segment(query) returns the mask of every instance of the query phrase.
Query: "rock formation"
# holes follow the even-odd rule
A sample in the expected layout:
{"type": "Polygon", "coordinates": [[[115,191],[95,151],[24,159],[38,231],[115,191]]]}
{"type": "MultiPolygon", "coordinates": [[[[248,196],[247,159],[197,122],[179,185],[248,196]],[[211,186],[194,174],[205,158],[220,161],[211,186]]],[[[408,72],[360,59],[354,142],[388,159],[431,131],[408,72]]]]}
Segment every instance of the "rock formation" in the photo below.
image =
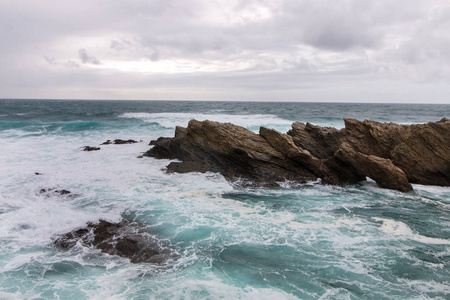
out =
{"type": "Polygon", "coordinates": [[[170,256],[170,252],[169,248],[163,246],[154,238],[146,232],[145,226],[134,222],[130,222],[125,219],[118,223],[113,223],[101,220],[96,224],[92,223],[88,223],[86,227],[61,235],[54,239],[53,243],[57,248],[65,250],[71,249],[76,245],[80,245],[86,247],[94,247],[105,253],[112,255],[117,255],[122,257],[129,258],[132,263],[162,263],[170,256]]]}
{"type": "Polygon", "coordinates": [[[380,187],[399,190],[404,192],[412,190],[411,183],[433,185],[450,186],[450,121],[444,117],[441,121],[415,125],[400,125],[392,123],[381,123],[367,120],[362,122],[354,119],[345,119],[345,128],[341,130],[296,122],[292,125],[292,129],[285,134],[261,126],[259,134],[229,123],[191,120],[187,128],[177,127],[174,138],[160,138],[149,143],[154,146],[143,155],[163,159],[177,159],[182,162],[171,162],[167,167],[168,172],[218,172],[230,180],[240,179],[245,184],[260,186],[276,186],[285,180],[301,183],[320,178],[325,184],[353,184],[364,180],[369,177],[376,181],[380,187]]]}

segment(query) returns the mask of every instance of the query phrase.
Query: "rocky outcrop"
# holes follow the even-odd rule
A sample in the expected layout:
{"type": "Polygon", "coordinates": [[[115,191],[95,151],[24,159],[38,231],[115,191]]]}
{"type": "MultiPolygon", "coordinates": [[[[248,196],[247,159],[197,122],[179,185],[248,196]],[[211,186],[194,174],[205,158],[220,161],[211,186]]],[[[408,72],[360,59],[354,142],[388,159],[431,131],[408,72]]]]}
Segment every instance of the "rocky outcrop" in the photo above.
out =
{"type": "Polygon", "coordinates": [[[412,190],[411,183],[450,186],[450,121],[446,119],[437,122],[415,125],[403,125],[345,119],[345,128],[341,130],[296,122],[292,125],[292,129],[285,134],[261,126],[259,134],[229,123],[191,120],[187,128],[177,127],[174,138],[160,138],[150,143],[153,147],[143,155],[157,158],[177,159],[181,162],[171,162],[167,167],[168,172],[218,172],[230,180],[239,179],[246,184],[264,186],[276,186],[281,182],[286,180],[301,183],[320,178],[324,184],[353,184],[370,177],[381,187],[405,191],[412,190]]]}
{"type": "Polygon", "coordinates": [[[167,260],[170,256],[170,252],[169,248],[164,246],[147,232],[145,227],[141,224],[124,220],[118,223],[113,223],[102,220],[97,223],[88,223],[86,227],[61,235],[54,239],[53,244],[58,248],[64,250],[70,249],[77,245],[85,247],[93,247],[98,249],[102,252],[112,255],[117,255],[122,257],[129,258],[132,263],[155,263],[160,264],[167,260]]]}

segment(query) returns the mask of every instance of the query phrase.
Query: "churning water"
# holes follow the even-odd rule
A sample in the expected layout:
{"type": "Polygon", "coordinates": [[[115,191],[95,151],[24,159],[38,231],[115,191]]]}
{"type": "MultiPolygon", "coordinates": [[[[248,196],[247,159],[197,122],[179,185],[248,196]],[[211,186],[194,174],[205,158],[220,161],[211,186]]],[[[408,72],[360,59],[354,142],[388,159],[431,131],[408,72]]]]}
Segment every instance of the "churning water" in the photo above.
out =
{"type": "Polygon", "coordinates": [[[264,126],[286,132],[293,121],[310,122],[317,125],[343,128],[343,117],[409,124],[436,121],[450,116],[450,106],[444,105],[218,102],[0,100],[0,299],[448,299],[450,292],[450,188],[414,185],[414,192],[404,193],[378,188],[373,181],[346,187],[328,186],[315,182],[276,189],[247,189],[234,187],[217,173],[166,174],[163,169],[170,161],[137,157],[149,149],[148,142],[161,136],[173,136],[176,125],[186,126],[190,119],[231,122],[255,131],[264,126]],[[118,221],[123,218],[143,223],[152,235],[172,249],[174,256],[162,265],[134,264],[127,259],[102,253],[98,250],[80,246],[64,252],[51,245],[56,236],[85,226],[87,222],[118,221]],[[143,141],[136,144],[99,146],[103,141],[116,138],[143,141]],[[70,190],[68,195],[40,191],[53,188],[70,190]],[[102,147],[100,151],[84,152],[81,148],[86,145],[102,147]]]}

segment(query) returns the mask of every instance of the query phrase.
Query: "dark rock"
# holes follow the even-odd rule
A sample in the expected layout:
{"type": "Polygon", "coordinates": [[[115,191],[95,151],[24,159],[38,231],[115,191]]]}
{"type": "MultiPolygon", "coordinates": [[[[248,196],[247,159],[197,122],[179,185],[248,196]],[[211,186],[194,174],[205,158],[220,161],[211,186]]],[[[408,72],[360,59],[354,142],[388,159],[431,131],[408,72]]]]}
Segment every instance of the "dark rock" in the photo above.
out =
{"type": "Polygon", "coordinates": [[[39,194],[44,194],[49,197],[52,194],[57,194],[62,196],[64,195],[77,196],[73,194],[70,191],[63,189],[50,188],[46,189],[47,188],[42,188],[41,190],[40,188],[39,194]]]}
{"type": "Polygon", "coordinates": [[[36,172],[35,171],[35,175],[42,175],[42,173],[36,172]]]}
{"type": "Polygon", "coordinates": [[[58,249],[67,250],[72,248],[78,244],[87,247],[93,247],[99,249],[101,252],[127,258],[133,263],[162,263],[171,256],[171,251],[154,237],[149,234],[144,225],[137,223],[124,220],[118,223],[112,223],[107,221],[101,220],[97,223],[88,223],[86,228],[79,229],[60,236],[54,239],[53,243],[58,249]]]}
{"type": "Polygon", "coordinates": [[[381,187],[405,191],[412,190],[411,183],[417,183],[450,186],[450,122],[447,118],[437,122],[415,125],[402,125],[345,119],[345,128],[341,130],[296,122],[292,125],[292,129],[286,135],[275,130],[262,127],[258,135],[242,127],[227,123],[191,120],[187,128],[177,127],[174,138],[160,138],[150,143],[153,147],[143,155],[157,158],[177,159],[182,162],[171,162],[167,167],[168,172],[218,172],[230,180],[243,179],[256,185],[274,186],[278,182],[287,180],[301,183],[310,180],[321,178],[323,183],[334,184],[353,184],[370,177],[381,187]]]}
{"type": "Polygon", "coordinates": [[[83,151],[96,151],[101,149],[102,148],[89,146],[84,146],[83,149],[83,151]]]}
{"type": "Polygon", "coordinates": [[[63,190],[65,189],[61,190],[57,190],[54,192],[61,194],[59,195],[64,195],[71,194],[71,192],[67,190],[63,190]]]}
{"type": "Polygon", "coordinates": [[[108,140],[100,145],[118,144],[129,144],[138,143],[137,141],[130,139],[129,140],[115,139],[114,141],[108,140]]]}
{"type": "Polygon", "coordinates": [[[131,139],[127,140],[115,139],[114,142],[114,144],[128,144],[139,143],[136,141],[131,139]]]}

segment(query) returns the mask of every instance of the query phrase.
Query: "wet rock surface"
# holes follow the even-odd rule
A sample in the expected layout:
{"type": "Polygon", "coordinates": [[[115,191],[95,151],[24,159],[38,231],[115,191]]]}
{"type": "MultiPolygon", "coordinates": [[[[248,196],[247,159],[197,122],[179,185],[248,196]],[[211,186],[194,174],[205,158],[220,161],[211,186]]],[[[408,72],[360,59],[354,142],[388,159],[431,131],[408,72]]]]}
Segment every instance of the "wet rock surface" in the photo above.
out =
{"type": "Polygon", "coordinates": [[[63,250],[67,250],[79,245],[86,247],[93,247],[105,253],[130,259],[131,263],[149,263],[160,264],[166,261],[171,255],[170,249],[164,245],[149,233],[144,225],[123,219],[121,222],[113,223],[100,219],[99,223],[88,223],[86,227],[62,235],[55,238],[53,242],[54,246],[63,250]]]}
{"type": "Polygon", "coordinates": [[[187,128],[177,127],[174,138],[160,138],[149,143],[154,146],[143,155],[163,159],[177,159],[182,162],[171,162],[167,167],[168,172],[218,172],[230,180],[243,179],[255,186],[277,186],[280,181],[291,181],[300,183],[321,178],[323,183],[344,185],[357,183],[369,177],[376,181],[379,186],[406,192],[412,190],[411,183],[433,185],[450,186],[450,121],[445,118],[440,121],[414,125],[402,125],[350,119],[345,119],[345,128],[340,130],[328,127],[321,127],[306,123],[294,122],[291,130],[284,134],[272,129],[261,127],[259,134],[229,123],[190,120],[187,128]]]}

